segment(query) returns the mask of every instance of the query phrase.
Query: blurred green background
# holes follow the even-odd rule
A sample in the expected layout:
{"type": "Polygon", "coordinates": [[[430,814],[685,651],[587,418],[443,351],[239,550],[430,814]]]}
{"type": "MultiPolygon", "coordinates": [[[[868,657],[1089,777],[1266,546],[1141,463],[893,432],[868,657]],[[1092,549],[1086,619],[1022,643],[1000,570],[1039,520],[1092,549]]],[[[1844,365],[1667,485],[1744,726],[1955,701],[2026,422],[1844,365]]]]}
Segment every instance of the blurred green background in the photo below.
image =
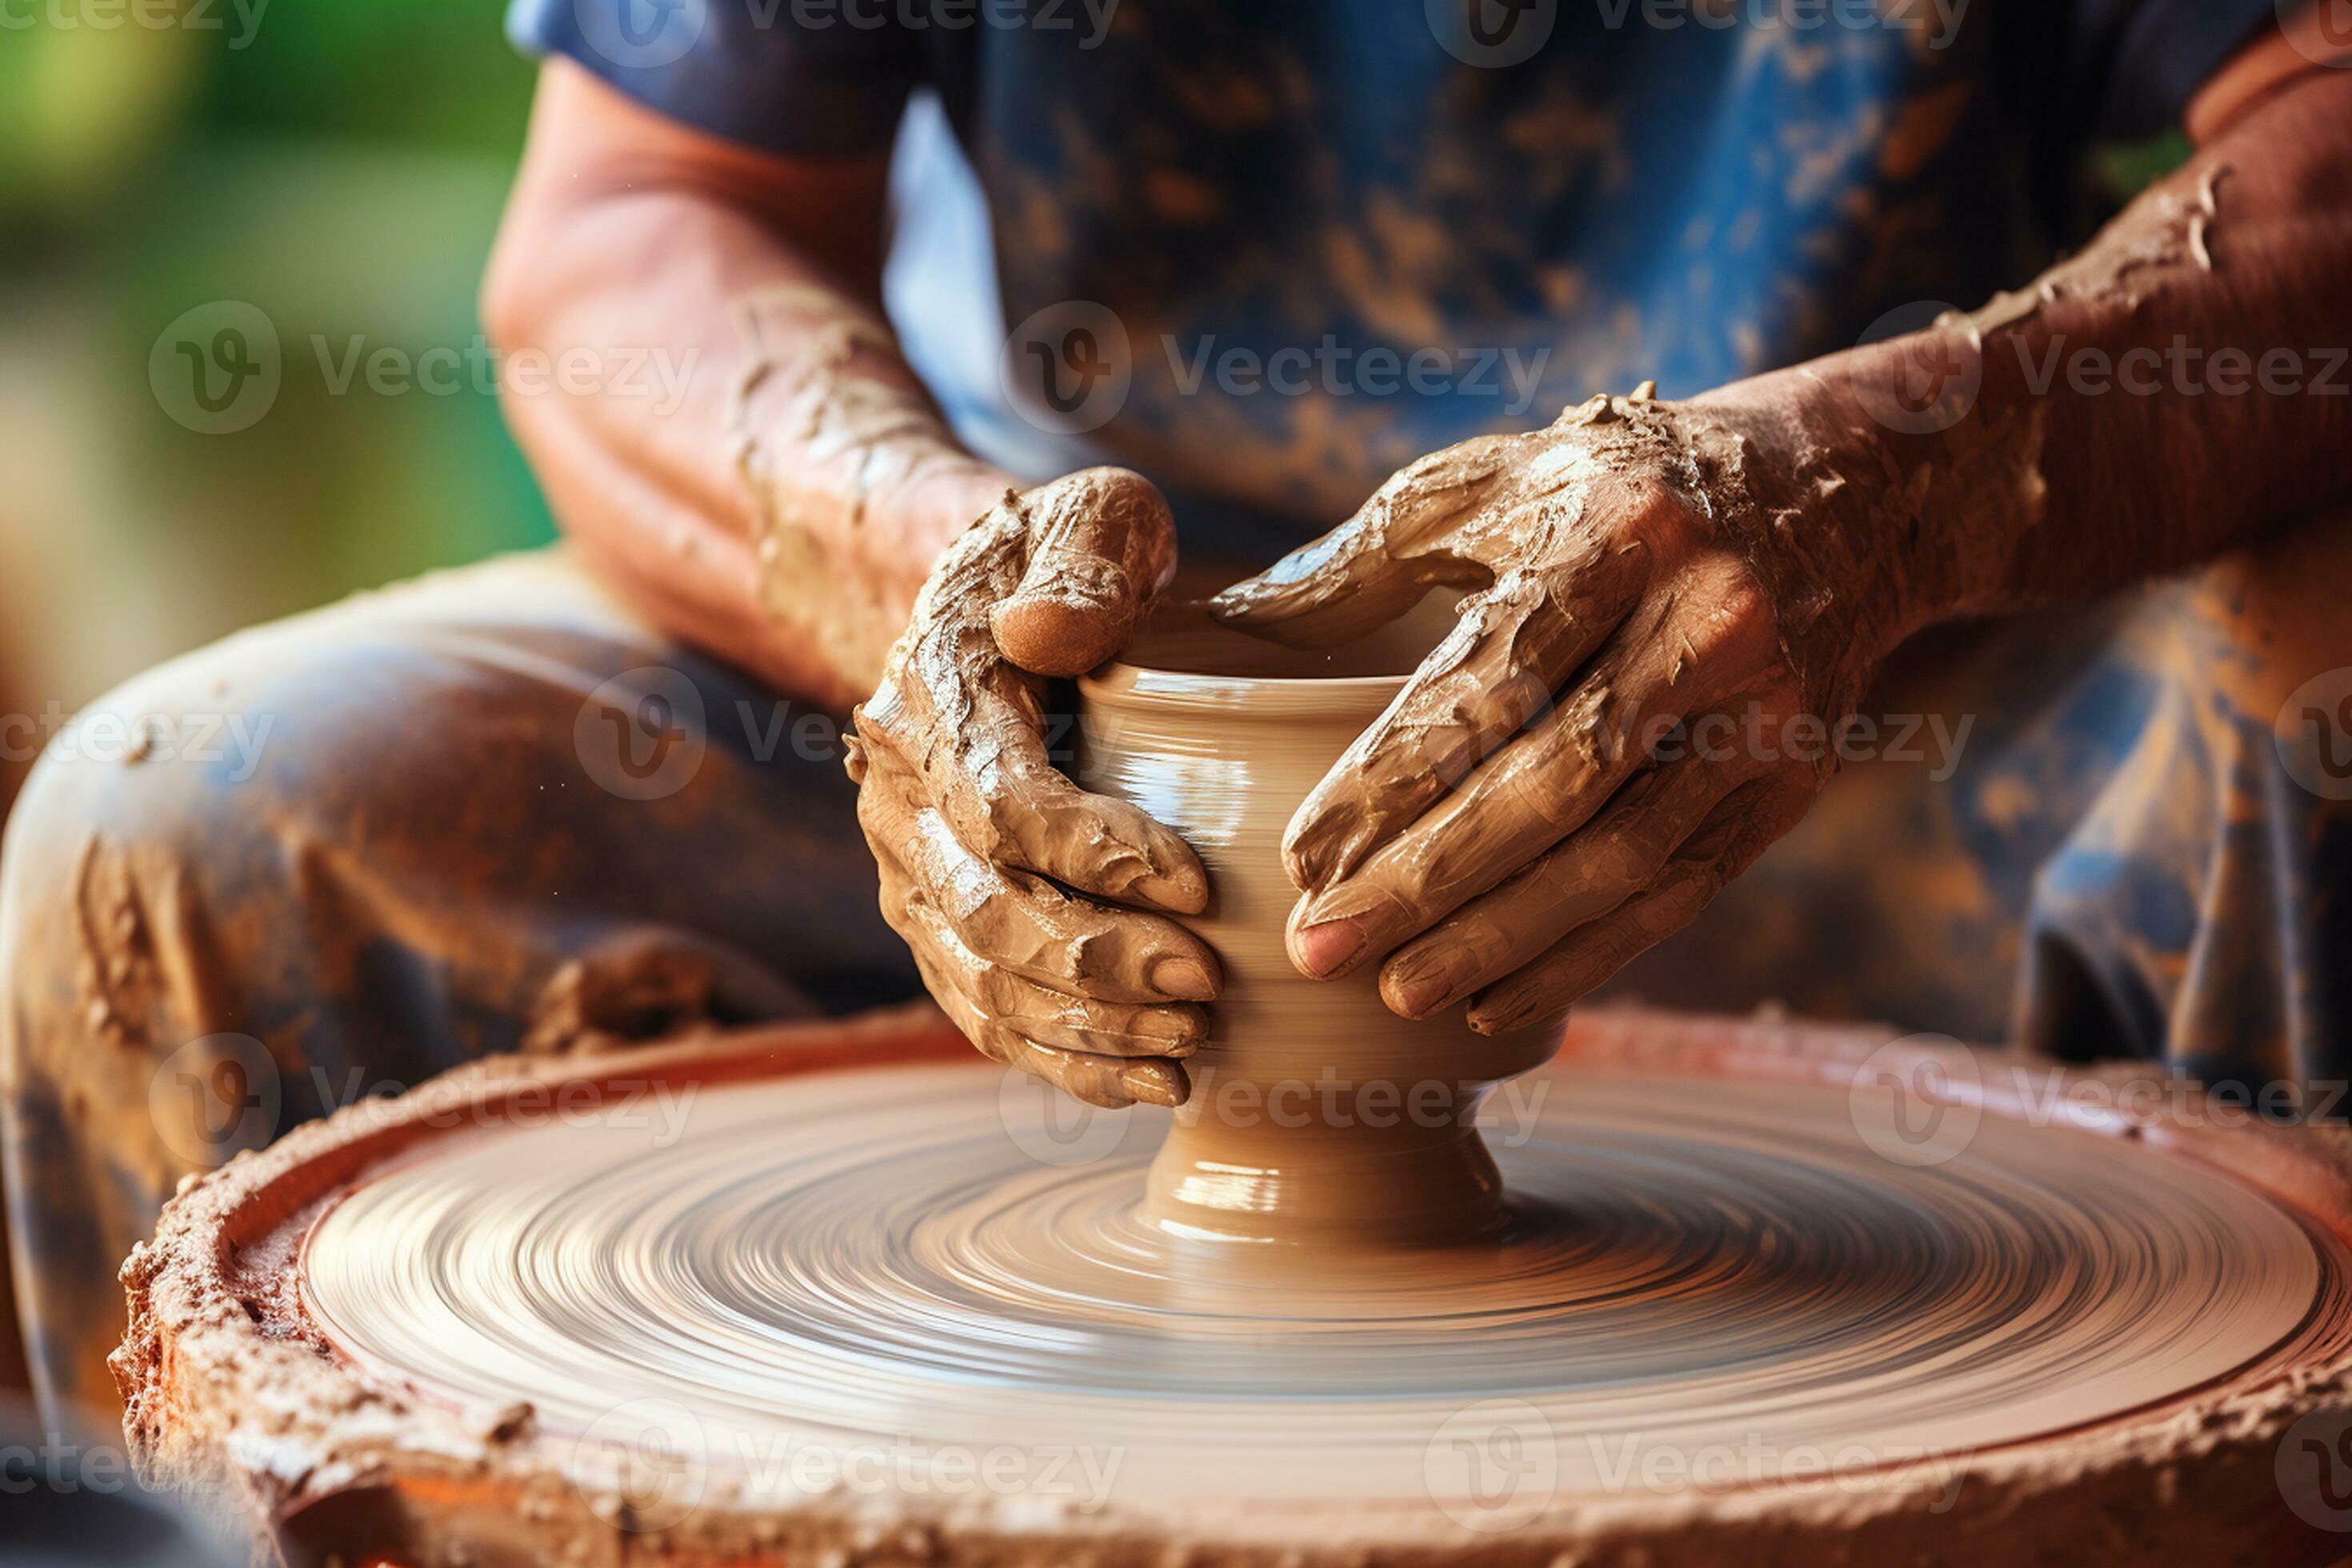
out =
{"type": "MultiPolygon", "coordinates": [[[[8,0],[0,6],[0,714],[31,715],[47,730],[122,678],[238,627],[418,572],[552,538],[546,511],[489,395],[468,370],[461,391],[380,395],[358,374],[338,394],[313,345],[323,339],[340,368],[351,347],[465,353],[478,342],[476,288],[520,146],[535,69],[504,42],[499,0],[8,0]],[[283,382],[259,421],[234,434],[201,435],[174,418],[150,384],[150,358],[167,325],[216,301],[245,301],[267,314],[279,339],[283,382]]],[[[31,758],[20,726],[0,741],[0,811],[31,758]]],[[[0,1390],[22,1379],[16,1331],[0,1288],[0,1390]]]]}
{"type": "Polygon", "coordinates": [[[273,0],[255,17],[228,0],[13,0],[0,17],[0,706],[15,713],[72,709],[137,669],[236,627],[425,569],[552,537],[546,512],[487,392],[374,394],[361,375],[337,395],[313,343],[322,338],[339,361],[355,339],[415,354],[476,342],[476,289],[523,132],[534,68],[504,42],[499,0],[273,0]],[[149,357],[163,329],[189,310],[220,300],[249,301],[274,322],[282,346],[283,386],[268,414],[247,430],[208,437],[174,422],[150,387],[149,357]]]}

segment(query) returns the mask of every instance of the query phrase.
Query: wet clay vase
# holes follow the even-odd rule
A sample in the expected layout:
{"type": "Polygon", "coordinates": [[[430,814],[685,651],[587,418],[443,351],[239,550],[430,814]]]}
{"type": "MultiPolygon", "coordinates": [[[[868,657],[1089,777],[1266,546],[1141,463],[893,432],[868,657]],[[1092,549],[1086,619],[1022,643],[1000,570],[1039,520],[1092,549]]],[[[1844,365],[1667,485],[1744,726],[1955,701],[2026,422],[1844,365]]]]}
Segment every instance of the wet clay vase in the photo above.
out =
{"type": "Polygon", "coordinates": [[[1502,1181],[1475,1122],[1486,1089],[1547,1060],[1560,1036],[1557,1017],[1496,1037],[1473,1032],[1459,1006],[1426,1022],[1404,1020],[1379,997],[1375,964],[1332,982],[1302,977],[1285,952],[1285,923],[1300,893],[1285,873],[1280,841],[1299,803],[1404,683],[1416,646],[1408,627],[1388,641],[1349,649],[1344,660],[1272,647],[1179,610],[1163,613],[1125,658],[1082,679],[1078,773],[1086,788],[1129,801],[1180,833],[1204,862],[1212,892],[1206,914],[1185,921],[1221,957],[1225,989],[1210,1008],[1211,1039],[1186,1065],[1194,1085],[1151,1169],[1146,1203],[1150,1218],[1171,1233],[1225,1240],[1426,1245],[1488,1236],[1504,1222],[1502,1181]]]}

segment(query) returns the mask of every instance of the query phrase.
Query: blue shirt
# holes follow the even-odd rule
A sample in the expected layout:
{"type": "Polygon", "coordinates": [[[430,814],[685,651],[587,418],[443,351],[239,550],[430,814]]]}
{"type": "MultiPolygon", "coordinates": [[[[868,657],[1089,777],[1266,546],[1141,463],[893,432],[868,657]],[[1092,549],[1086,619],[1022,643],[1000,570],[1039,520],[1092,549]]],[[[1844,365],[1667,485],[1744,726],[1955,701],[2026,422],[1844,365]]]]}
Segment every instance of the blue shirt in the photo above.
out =
{"type": "Polygon", "coordinates": [[[2165,129],[2209,74],[2276,13],[2264,0],[515,0],[509,30],[526,49],[567,57],[648,106],[725,137],[803,157],[872,153],[901,131],[889,301],[909,354],[969,440],[1038,476],[1093,461],[1125,461],[1169,487],[1184,527],[1257,553],[1340,520],[1396,467],[1474,434],[1542,426],[1563,405],[1653,376],[1671,397],[1853,344],[1892,310],[1924,321],[1933,301],[1972,306],[2044,263],[2080,205],[2071,175],[2091,139],[2165,129]]]}

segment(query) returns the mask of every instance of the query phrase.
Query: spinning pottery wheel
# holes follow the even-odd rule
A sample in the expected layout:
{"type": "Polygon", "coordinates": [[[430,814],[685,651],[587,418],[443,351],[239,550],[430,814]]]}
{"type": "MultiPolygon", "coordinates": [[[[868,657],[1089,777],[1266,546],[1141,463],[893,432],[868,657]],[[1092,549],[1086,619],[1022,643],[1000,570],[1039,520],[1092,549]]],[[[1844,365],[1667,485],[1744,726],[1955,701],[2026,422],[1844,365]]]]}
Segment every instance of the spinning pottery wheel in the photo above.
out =
{"type": "Polygon", "coordinates": [[[1160,626],[1156,667],[1096,672],[1080,777],[1173,826],[1202,856],[1213,900],[1194,922],[1226,979],[1181,1111],[1092,1112],[977,1056],[927,1009],[852,1026],[770,1031],[565,1063],[487,1065],[299,1132],[195,1185],[128,1267],[133,1329],[118,1360],[135,1443],[160,1471],[233,1479],[290,1558],[435,1564],[893,1561],[1142,1563],[1999,1561],[2157,1548],[2194,1561],[2315,1557],[2352,1518],[2309,1467],[2313,1441],[2331,1468],[2351,1409],[2336,1378],[2352,1360],[2352,1149],[2341,1134],[2242,1126],[2161,1087],[1826,1031],[1620,1013],[1514,1034],[1399,1020],[1367,973],[1309,983],[1284,957],[1281,834],[1297,801],[1395,694],[1397,679],[1160,626]]]}
{"type": "Polygon", "coordinates": [[[2181,1561],[2326,1561],[2345,1524],[2302,1456],[2346,1431],[2352,1349],[2352,1146],[2336,1131],[2265,1128],[2132,1078],[1937,1052],[1864,1033],[1602,1011],[1572,1025],[1561,1058],[1491,1096],[1484,1130],[1512,1197],[1501,1230],[1464,1246],[1322,1253],[1192,1240],[1150,1222],[1140,1194],[1167,1112],[1081,1115],[992,1065],[919,1010],[850,1025],[770,1030],[572,1061],[488,1063],[305,1129],[194,1185],[126,1268],[132,1330],[117,1361],[135,1445],[152,1471],[192,1484],[226,1479],[291,1560],[415,1563],[908,1562],[1988,1562],[2153,1553],[2181,1561]]]}

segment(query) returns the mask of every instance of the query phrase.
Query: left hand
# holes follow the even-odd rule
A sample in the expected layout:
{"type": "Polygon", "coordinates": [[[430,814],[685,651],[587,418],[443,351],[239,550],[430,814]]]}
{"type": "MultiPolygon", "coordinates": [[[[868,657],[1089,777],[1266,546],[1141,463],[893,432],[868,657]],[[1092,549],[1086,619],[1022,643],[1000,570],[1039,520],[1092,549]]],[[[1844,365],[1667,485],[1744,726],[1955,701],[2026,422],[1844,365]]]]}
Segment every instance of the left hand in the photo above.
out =
{"type": "Polygon", "coordinates": [[[1501,1033],[1564,1006],[1696,916],[1723,885],[1801,818],[1834,768],[1834,747],[1780,744],[1796,715],[1819,715],[1824,731],[1847,713],[1903,614],[1872,541],[1885,532],[1837,506],[1843,485],[1787,419],[1731,405],[1657,403],[1644,389],[1631,398],[1594,398],[1538,433],[1479,437],[1419,460],[1392,477],[1349,522],[1212,601],[1228,625],[1303,646],[1345,642],[1403,614],[1436,584],[1469,587],[1456,626],[1301,805],[1283,843],[1287,870],[1305,893],[1289,921],[1289,954],[1302,973],[1328,979],[1380,960],[1382,997],[1400,1015],[1421,1019],[1466,998],[1474,1028],[1501,1033]]]}
{"type": "Polygon", "coordinates": [[[939,559],[872,698],[860,705],[847,766],[859,787],[858,819],[879,866],[882,914],[908,945],[932,997],[982,1053],[1103,1108],[1182,1104],[1191,1089],[1182,1061],[1199,1049],[1222,979],[1214,952],[1170,915],[1200,912],[1210,900],[1205,870],[1183,839],[1129,803],[1085,793],[1054,765],[1045,740],[1046,677],[1077,675],[1115,654],[1175,571],[1175,526],[1163,498],[1140,474],[1097,467],[1022,493],[1007,492],[939,559]]]}

